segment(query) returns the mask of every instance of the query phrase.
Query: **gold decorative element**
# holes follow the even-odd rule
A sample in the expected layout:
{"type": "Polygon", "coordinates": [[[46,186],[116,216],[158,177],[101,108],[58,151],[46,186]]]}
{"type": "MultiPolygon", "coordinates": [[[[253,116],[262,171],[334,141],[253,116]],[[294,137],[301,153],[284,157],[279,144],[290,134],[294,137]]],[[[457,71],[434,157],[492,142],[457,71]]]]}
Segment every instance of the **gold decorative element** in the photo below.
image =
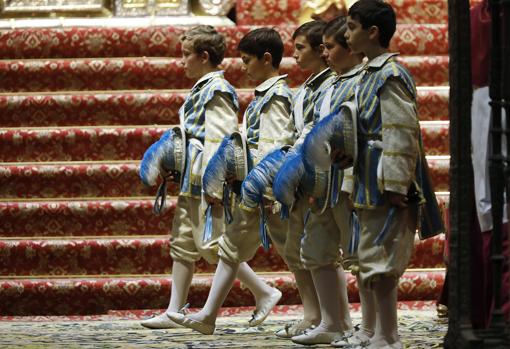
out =
{"type": "Polygon", "coordinates": [[[109,0],[0,0],[1,16],[6,17],[33,16],[47,16],[52,14],[65,15],[73,15],[80,14],[81,16],[86,15],[91,15],[95,16],[100,15],[109,15],[110,13],[108,8],[109,0]]]}
{"type": "Polygon", "coordinates": [[[304,23],[309,21],[313,19],[322,19],[327,21],[332,19],[337,16],[342,14],[346,14],[348,10],[357,0],[306,0],[303,5],[303,9],[299,17],[299,22],[304,23]]]}
{"type": "Polygon", "coordinates": [[[224,16],[228,14],[231,9],[235,6],[236,0],[198,0],[195,7],[194,1],[192,6],[195,13],[199,15],[204,14],[216,16],[221,15],[219,16],[224,16]]]}
{"type": "Polygon", "coordinates": [[[115,0],[115,12],[117,16],[146,16],[189,15],[189,7],[188,0],[115,0]]]}

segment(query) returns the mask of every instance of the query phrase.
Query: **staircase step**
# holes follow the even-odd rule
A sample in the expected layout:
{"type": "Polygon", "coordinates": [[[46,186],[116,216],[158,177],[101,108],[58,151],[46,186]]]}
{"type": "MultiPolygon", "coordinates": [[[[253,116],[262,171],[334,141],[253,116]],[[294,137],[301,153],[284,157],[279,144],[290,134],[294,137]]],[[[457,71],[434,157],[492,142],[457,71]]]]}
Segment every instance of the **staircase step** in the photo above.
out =
{"type": "MultiPolygon", "coordinates": [[[[181,57],[180,37],[187,28],[182,26],[152,26],[150,27],[79,27],[57,28],[21,28],[0,31],[0,50],[3,59],[73,58],[114,57],[181,57]]],[[[436,24],[399,24],[391,43],[390,49],[399,52],[403,55],[429,55],[448,54],[447,25],[443,23],[436,24]]],[[[225,34],[227,50],[224,57],[235,57],[239,55],[237,48],[239,41],[244,35],[259,26],[239,25],[215,27],[219,32],[225,34]]],[[[294,51],[292,36],[298,25],[294,24],[289,25],[286,24],[274,27],[281,35],[285,46],[284,56],[291,57],[294,51]]]]}
{"type": "MultiPolygon", "coordinates": [[[[147,126],[87,127],[79,126],[77,127],[40,128],[24,128],[0,129],[0,161],[6,162],[55,161],[92,161],[115,160],[138,160],[142,158],[144,153],[170,126],[155,127],[147,126]]],[[[431,121],[421,123],[423,142],[428,155],[445,155],[449,153],[449,144],[448,139],[449,121],[431,121]]]]}
{"type": "MultiPolygon", "coordinates": [[[[0,94],[0,127],[19,127],[84,125],[140,125],[161,124],[168,125],[178,123],[178,110],[184,101],[187,90],[158,90],[156,91],[111,91],[27,93],[0,94]]],[[[449,87],[418,87],[418,105],[420,119],[424,121],[441,120],[448,121],[448,109],[449,87]]],[[[238,94],[240,105],[239,115],[242,116],[247,106],[253,97],[253,90],[239,89],[238,94]]]]}
{"type": "MultiPolygon", "coordinates": [[[[32,60],[0,60],[0,76],[2,76],[2,84],[0,91],[9,92],[31,91],[36,92],[66,90],[122,90],[145,89],[189,88],[194,84],[185,75],[179,58],[99,58],[97,59],[54,59],[32,60]]],[[[438,56],[403,56],[398,59],[409,69],[418,85],[432,86],[448,84],[448,55],[438,56]]],[[[257,84],[250,80],[244,72],[241,58],[226,58],[222,66],[225,71],[225,77],[237,87],[247,88],[253,87],[257,84]]],[[[294,59],[286,56],[282,61],[280,72],[284,74],[289,74],[288,81],[290,86],[295,87],[305,81],[308,73],[299,69],[294,59]]]]}
{"type": "MultiPolygon", "coordinates": [[[[38,315],[71,315],[104,314],[111,310],[144,309],[162,309],[167,307],[172,283],[170,276],[136,276],[56,278],[0,278],[0,313],[7,316],[38,315]]],[[[416,270],[406,270],[399,283],[398,296],[399,301],[414,300],[434,300],[438,298],[444,282],[444,269],[416,270]]],[[[280,304],[301,304],[292,274],[280,272],[281,273],[259,274],[266,282],[279,288],[283,294],[280,304]]],[[[191,307],[202,307],[207,297],[212,279],[211,275],[198,274],[193,278],[188,299],[191,307]]],[[[247,288],[236,281],[223,306],[247,306],[254,305],[254,300],[247,288]]],[[[359,302],[355,277],[346,272],[348,283],[349,302],[359,302]]]]}
{"type": "MultiPolygon", "coordinates": [[[[91,237],[70,239],[52,238],[35,240],[0,238],[0,276],[77,275],[149,274],[167,274],[171,273],[172,260],[169,254],[170,246],[169,236],[162,236],[148,237],[91,237]]],[[[424,241],[415,240],[415,253],[410,262],[409,268],[432,268],[443,267],[444,236],[440,236],[424,241]]],[[[286,265],[274,249],[266,251],[261,247],[256,255],[249,263],[255,271],[260,272],[280,271],[287,270],[286,265]]],[[[214,272],[215,268],[202,260],[196,265],[195,272],[200,273],[214,272]]]]}
{"type": "MultiPolygon", "coordinates": [[[[46,198],[69,197],[113,197],[154,196],[157,188],[148,188],[143,186],[138,175],[139,161],[122,161],[118,162],[35,163],[0,163],[0,198],[6,199],[13,198],[46,198]]],[[[436,191],[448,191],[449,183],[449,156],[427,156],[432,179],[436,191]]],[[[171,184],[168,191],[170,195],[176,195],[176,186],[171,184]]]]}
{"type": "MultiPolygon", "coordinates": [[[[0,201],[0,236],[5,237],[34,238],[43,237],[57,237],[108,236],[112,238],[119,236],[169,235],[172,227],[172,220],[177,197],[169,197],[167,201],[166,208],[161,216],[156,216],[152,211],[154,198],[121,198],[54,200],[0,201]]],[[[448,206],[449,192],[437,192],[437,197],[440,204],[446,212],[448,206]]]]}
{"type": "MultiPolygon", "coordinates": [[[[238,25],[280,25],[286,23],[299,23],[303,4],[300,0],[277,1],[269,0],[243,0],[237,2],[236,9],[236,21],[238,25]]],[[[447,0],[389,0],[395,11],[398,23],[448,23],[448,4],[447,0]]],[[[480,0],[471,0],[470,3],[473,4],[480,2],[480,0]]]]}
{"type": "Polygon", "coordinates": [[[126,198],[83,199],[39,200],[0,202],[0,237],[55,237],[76,236],[164,235],[170,234],[172,226],[172,220],[176,203],[176,197],[170,197],[162,214],[158,216],[153,213],[154,197],[142,198],[126,198]]]}

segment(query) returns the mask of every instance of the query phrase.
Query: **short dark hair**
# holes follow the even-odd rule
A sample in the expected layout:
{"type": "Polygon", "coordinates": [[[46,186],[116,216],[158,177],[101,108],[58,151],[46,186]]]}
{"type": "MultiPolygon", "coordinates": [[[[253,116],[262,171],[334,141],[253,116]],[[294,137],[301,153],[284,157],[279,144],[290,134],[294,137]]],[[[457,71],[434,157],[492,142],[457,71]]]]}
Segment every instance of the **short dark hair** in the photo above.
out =
{"type": "Polygon", "coordinates": [[[280,34],[275,30],[271,28],[259,28],[251,31],[244,36],[239,43],[237,48],[238,50],[255,56],[260,60],[266,52],[270,53],[272,57],[272,64],[274,68],[279,68],[283,56],[284,46],[280,34]]]}
{"type": "Polygon", "coordinates": [[[333,37],[336,42],[341,45],[344,49],[348,49],[348,45],[345,38],[345,34],[347,30],[347,20],[345,16],[339,16],[329,21],[325,26],[323,31],[323,35],[327,37],[333,37]]]}
{"type": "Polygon", "coordinates": [[[396,16],[394,10],[391,5],[381,0],[359,0],[351,6],[347,14],[353,19],[360,22],[363,29],[367,29],[374,25],[379,28],[379,42],[382,47],[387,48],[396,29],[396,16]]]}
{"type": "Polygon", "coordinates": [[[208,51],[210,63],[215,66],[219,65],[223,60],[226,49],[226,45],[224,35],[220,34],[210,25],[198,25],[185,32],[181,37],[181,42],[188,41],[192,43],[194,52],[199,54],[208,51]]]}
{"type": "Polygon", "coordinates": [[[307,22],[298,27],[294,32],[292,38],[294,40],[299,36],[305,36],[307,41],[314,50],[319,50],[321,44],[323,43],[322,39],[322,35],[325,25],[326,27],[326,22],[319,20],[312,20],[314,21],[307,22]]]}

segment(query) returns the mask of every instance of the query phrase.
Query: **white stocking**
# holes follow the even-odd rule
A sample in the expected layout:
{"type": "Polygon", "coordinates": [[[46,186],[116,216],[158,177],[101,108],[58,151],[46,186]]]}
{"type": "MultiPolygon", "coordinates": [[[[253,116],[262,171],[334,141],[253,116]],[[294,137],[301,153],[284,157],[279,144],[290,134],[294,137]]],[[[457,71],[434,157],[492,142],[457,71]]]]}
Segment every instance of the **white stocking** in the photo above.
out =
{"type": "Polygon", "coordinates": [[[339,289],[340,295],[339,293],[340,305],[340,318],[341,328],[344,332],[352,329],[352,320],[350,316],[348,296],[347,286],[347,282],[344,269],[341,265],[337,269],[339,280],[339,289]]]}
{"type": "Polygon", "coordinates": [[[194,271],[194,263],[181,260],[174,260],[172,270],[172,283],[170,299],[168,307],[166,312],[178,312],[184,305],[186,301],[191,283],[194,271]]]}
{"type": "Polygon", "coordinates": [[[362,321],[360,331],[369,338],[373,336],[376,330],[377,312],[375,300],[373,291],[365,287],[358,276],[357,280],[359,291],[361,305],[362,321]]]}
{"type": "Polygon", "coordinates": [[[374,343],[381,341],[391,344],[399,340],[398,332],[397,305],[397,289],[398,281],[391,277],[382,277],[373,283],[373,291],[375,295],[375,299],[377,306],[377,312],[378,322],[376,327],[376,331],[373,342],[374,343]]]}
{"type": "Polygon", "coordinates": [[[344,311],[346,311],[346,304],[342,304],[340,293],[340,278],[336,267],[332,265],[328,265],[311,271],[312,276],[317,293],[321,310],[321,323],[314,331],[342,332],[353,327],[350,323],[347,329],[342,320],[344,311]]]}
{"type": "Polygon", "coordinates": [[[315,289],[311,273],[309,270],[298,270],[294,272],[297,287],[302,301],[304,313],[303,321],[314,325],[318,325],[321,319],[321,316],[319,300],[315,289]]]}
{"type": "Polygon", "coordinates": [[[242,262],[239,266],[237,273],[237,277],[250,291],[254,296],[257,303],[263,298],[271,296],[273,288],[266,284],[251,268],[246,262],[242,262]]]}
{"type": "Polygon", "coordinates": [[[213,279],[211,288],[208,297],[204,306],[198,313],[189,315],[189,317],[195,320],[209,324],[215,324],[218,312],[233,285],[239,266],[238,264],[231,264],[226,262],[220,258],[213,279]]]}

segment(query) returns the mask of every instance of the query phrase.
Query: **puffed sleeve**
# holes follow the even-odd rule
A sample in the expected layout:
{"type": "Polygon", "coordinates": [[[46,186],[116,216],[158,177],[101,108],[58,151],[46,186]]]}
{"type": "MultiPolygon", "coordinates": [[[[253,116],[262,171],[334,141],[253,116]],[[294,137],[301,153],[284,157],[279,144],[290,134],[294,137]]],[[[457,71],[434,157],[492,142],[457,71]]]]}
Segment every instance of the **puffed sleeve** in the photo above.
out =
{"type": "Polygon", "coordinates": [[[389,79],[382,88],[380,93],[383,153],[378,168],[378,185],[381,190],[390,191],[406,195],[412,182],[415,178],[415,169],[419,151],[419,134],[420,130],[415,101],[405,88],[401,82],[395,79],[389,79]]]}

